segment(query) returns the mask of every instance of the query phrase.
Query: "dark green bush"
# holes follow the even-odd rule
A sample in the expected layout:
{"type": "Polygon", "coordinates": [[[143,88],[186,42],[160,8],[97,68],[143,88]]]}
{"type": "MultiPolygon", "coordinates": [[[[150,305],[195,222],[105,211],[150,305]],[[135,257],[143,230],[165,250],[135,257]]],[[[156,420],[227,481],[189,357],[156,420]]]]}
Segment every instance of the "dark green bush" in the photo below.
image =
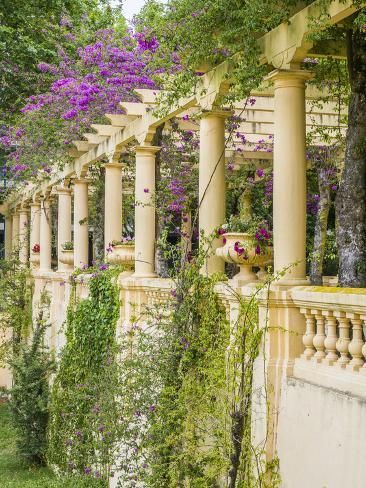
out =
{"type": "Polygon", "coordinates": [[[28,463],[40,465],[45,464],[46,436],[48,422],[49,384],[50,375],[54,370],[54,362],[49,351],[44,344],[44,336],[48,325],[44,319],[42,308],[38,315],[32,336],[29,341],[23,340],[20,345],[18,352],[11,360],[10,365],[12,370],[14,383],[11,391],[10,404],[12,419],[17,435],[17,447],[20,454],[28,463]]]}

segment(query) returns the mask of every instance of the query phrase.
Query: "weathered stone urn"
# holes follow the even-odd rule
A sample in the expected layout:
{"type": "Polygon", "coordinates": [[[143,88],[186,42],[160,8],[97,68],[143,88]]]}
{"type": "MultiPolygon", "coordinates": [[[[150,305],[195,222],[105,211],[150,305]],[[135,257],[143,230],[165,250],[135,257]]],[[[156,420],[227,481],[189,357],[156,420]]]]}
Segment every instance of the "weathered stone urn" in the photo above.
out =
{"type": "Polygon", "coordinates": [[[74,266],[74,250],[62,250],[61,253],[60,258],[60,262],[68,266],[69,269],[72,269],[74,266]]]}
{"type": "Polygon", "coordinates": [[[232,282],[235,286],[241,286],[253,282],[258,281],[258,276],[253,271],[252,266],[263,267],[272,260],[273,254],[272,246],[260,246],[260,253],[256,252],[257,245],[257,241],[254,236],[244,233],[229,233],[224,234],[223,236],[225,244],[216,250],[216,255],[220,257],[229,263],[236,263],[240,268],[240,272],[233,277],[232,282]]]}
{"type": "Polygon", "coordinates": [[[40,261],[40,252],[36,252],[32,250],[31,249],[30,256],[30,260],[31,266],[33,269],[37,269],[39,267],[40,261]]]}
{"type": "Polygon", "coordinates": [[[118,244],[112,246],[112,251],[107,254],[106,259],[110,264],[122,265],[127,266],[132,268],[134,266],[135,256],[135,244],[118,244]]]}

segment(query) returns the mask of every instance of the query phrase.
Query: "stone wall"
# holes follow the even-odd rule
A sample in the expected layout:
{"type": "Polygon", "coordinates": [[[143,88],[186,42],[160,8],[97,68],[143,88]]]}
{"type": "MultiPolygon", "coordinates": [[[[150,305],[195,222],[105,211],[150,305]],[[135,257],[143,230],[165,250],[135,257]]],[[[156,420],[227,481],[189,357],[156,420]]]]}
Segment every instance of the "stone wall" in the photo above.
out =
{"type": "Polygon", "coordinates": [[[364,488],[366,484],[364,466],[366,451],[366,390],[364,398],[353,396],[347,393],[323,387],[301,380],[293,378],[288,378],[283,389],[279,414],[277,446],[283,483],[281,488],[364,488]]]}

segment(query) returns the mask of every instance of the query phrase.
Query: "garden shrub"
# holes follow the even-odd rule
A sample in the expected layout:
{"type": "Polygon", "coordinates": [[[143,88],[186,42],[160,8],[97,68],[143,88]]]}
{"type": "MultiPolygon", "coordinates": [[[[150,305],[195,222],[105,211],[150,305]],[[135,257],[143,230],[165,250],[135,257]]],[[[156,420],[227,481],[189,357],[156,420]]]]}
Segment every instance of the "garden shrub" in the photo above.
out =
{"type": "Polygon", "coordinates": [[[46,435],[49,416],[49,381],[54,368],[54,361],[48,349],[44,344],[45,333],[49,325],[45,319],[44,308],[40,307],[32,336],[28,343],[26,339],[22,339],[17,352],[10,361],[14,384],[11,390],[10,403],[13,423],[17,433],[17,448],[22,457],[31,464],[45,465],[46,435]]]}

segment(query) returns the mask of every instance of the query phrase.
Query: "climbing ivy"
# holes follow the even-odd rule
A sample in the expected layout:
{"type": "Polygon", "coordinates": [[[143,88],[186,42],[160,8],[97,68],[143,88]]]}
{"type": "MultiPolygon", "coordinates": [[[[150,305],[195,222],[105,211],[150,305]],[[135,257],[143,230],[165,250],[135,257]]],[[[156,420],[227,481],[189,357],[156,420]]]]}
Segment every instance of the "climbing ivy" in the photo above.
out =
{"type": "Polygon", "coordinates": [[[77,285],[74,283],[65,326],[66,344],[62,350],[57,373],[53,385],[51,399],[48,458],[51,464],[55,465],[61,473],[68,477],[86,479],[86,486],[96,486],[105,487],[111,470],[117,438],[117,386],[118,380],[116,356],[117,352],[116,335],[116,325],[119,314],[119,293],[116,281],[119,270],[106,269],[107,265],[101,265],[99,271],[92,274],[89,281],[89,297],[79,301],[76,296],[77,285]]]}

